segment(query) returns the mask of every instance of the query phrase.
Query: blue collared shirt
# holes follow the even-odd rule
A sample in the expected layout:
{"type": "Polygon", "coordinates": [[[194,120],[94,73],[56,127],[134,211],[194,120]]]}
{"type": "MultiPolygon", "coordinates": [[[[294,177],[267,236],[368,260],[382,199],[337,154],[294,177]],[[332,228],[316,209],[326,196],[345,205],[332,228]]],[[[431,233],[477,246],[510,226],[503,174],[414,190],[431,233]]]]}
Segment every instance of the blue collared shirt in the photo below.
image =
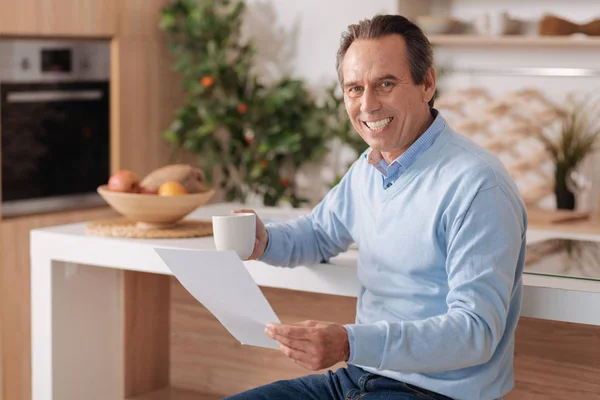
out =
{"type": "Polygon", "coordinates": [[[444,129],[446,125],[444,118],[442,118],[437,110],[431,109],[432,114],[434,117],[434,121],[424,133],[401,155],[388,166],[385,160],[381,157],[379,151],[372,149],[368,152],[365,152],[364,157],[368,159],[371,151],[379,153],[376,157],[381,158],[379,162],[372,164],[383,176],[383,185],[384,189],[390,188],[397,179],[432,145],[440,134],[444,129]]]}

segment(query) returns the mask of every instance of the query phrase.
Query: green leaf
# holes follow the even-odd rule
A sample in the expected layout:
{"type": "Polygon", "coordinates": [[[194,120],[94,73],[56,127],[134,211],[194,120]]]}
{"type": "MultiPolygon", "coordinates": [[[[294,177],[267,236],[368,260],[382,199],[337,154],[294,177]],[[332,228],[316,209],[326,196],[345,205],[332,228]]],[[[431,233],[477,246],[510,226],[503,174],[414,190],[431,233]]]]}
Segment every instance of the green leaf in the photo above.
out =
{"type": "Polygon", "coordinates": [[[172,12],[166,11],[164,13],[163,11],[161,18],[159,22],[159,29],[163,30],[164,31],[169,31],[176,27],[176,18],[175,16],[172,12]]]}
{"type": "Polygon", "coordinates": [[[164,132],[163,136],[166,141],[173,144],[177,144],[180,142],[179,135],[175,132],[171,131],[168,131],[164,132]]]}
{"type": "Polygon", "coordinates": [[[253,166],[252,167],[249,174],[250,179],[251,179],[255,180],[259,178],[263,175],[263,171],[262,167],[258,164],[253,166]]]}
{"type": "Polygon", "coordinates": [[[210,56],[214,56],[217,52],[217,45],[215,41],[216,40],[209,40],[207,43],[207,55],[210,56]]]}

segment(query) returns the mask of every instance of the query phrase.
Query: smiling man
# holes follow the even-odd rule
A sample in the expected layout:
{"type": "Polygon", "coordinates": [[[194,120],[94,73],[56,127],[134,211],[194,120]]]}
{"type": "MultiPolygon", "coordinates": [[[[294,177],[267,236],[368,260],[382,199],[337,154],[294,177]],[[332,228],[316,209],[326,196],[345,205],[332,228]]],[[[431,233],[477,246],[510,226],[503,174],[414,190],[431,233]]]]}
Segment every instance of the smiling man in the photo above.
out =
{"type": "Polygon", "coordinates": [[[353,241],[359,245],[358,277],[361,283],[355,324],[342,325],[320,320],[268,326],[265,332],[280,343],[280,350],[298,364],[310,370],[320,370],[345,360],[348,367],[266,385],[231,397],[236,400],[253,399],[500,399],[513,388],[514,331],[520,314],[527,214],[517,188],[498,159],[451,129],[432,104],[436,82],[431,45],[418,27],[403,17],[387,15],[351,25],[342,38],[337,60],[339,80],[344,92],[345,106],[354,127],[370,147],[352,166],[338,185],[306,216],[289,222],[264,225],[258,218],[255,247],[251,257],[281,267],[322,262],[346,250],[353,241]]]}

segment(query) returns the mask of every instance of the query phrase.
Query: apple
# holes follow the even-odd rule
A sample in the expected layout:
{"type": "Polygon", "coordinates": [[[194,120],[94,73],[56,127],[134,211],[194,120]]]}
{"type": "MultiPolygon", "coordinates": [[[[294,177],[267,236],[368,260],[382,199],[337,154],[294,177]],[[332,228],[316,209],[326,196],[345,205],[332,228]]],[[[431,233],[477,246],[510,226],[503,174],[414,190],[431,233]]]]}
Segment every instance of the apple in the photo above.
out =
{"type": "Polygon", "coordinates": [[[139,193],[140,189],[140,179],[138,175],[128,170],[121,170],[111,175],[108,182],[108,186],[109,190],[117,192],[135,193],[139,193]]]}

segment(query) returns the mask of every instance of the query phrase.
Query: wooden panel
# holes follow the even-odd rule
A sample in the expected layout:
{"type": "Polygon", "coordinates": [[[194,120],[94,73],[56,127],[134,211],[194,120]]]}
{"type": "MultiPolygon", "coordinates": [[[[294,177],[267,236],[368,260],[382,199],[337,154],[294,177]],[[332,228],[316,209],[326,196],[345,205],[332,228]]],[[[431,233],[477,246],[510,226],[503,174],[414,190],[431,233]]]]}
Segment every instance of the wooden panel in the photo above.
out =
{"type": "Polygon", "coordinates": [[[25,36],[42,35],[50,37],[67,36],[110,37],[116,34],[117,28],[117,0],[21,0],[17,1],[3,0],[0,3],[0,35],[12,35],[25,36]]]}
{"type": "Polygon", "coordinates": [[[516,386],[506,400],[586,399],[597,398],[600,392],[600,327],[527,318],[521,318],[517,331],[515,355],[516,386]]]}
{"type": "MultiPolygon", "coordinates": [[[[178,78],[171,70],[172,61],[168,53],[166,38],[158,28],[161,9],[169,0],[128,0],[120,2],[117,39],[113,40],[111,52],[112,67],[111,72],[111,109],[113,113],[111,124],[111,170],[130,169],[142,176],[169,162],[170,147],[162,138],[164,130],[169,126],[182,99],[178,78]]],[[[165,276],[127,272],[125,278],[126,318],[126,395],[130,397],[144,395],[167,386],[169,379],[169,278],[165,276]]]]}
{"type": "MultiPolygon", "coordinates": [[[[214,317],[202,306],[173,278],[171,289],[171,385],[196,391],[226,396],[280,379],[287,379],[303,375],[308,372],[278,351],[240,345],[214,317]]],[[[282,322],[297,322],[309,319],[314,319],[345,323],[354,321],[356,298],[334,296],[267,288],[262,288],[263,292],[278,315],[282,322]]],[[[344,363],[330,368],[335,369],[344,363]]]]}
{"type": "Polygon", "coordinates": [[[111,170],[130,169],[142,175],[169,162],[170,146],[163,140],[163,133],[172,121],[177,107],[181,100],[181,93],[176,75],[170,70],[171,60],[167,55],[166,45],[163,40],[155,39],[124,38],[113,41],[112,61],[114,61],[111,85],[112,99],[112,109],[116,112],[111,126],[113,142],[111,149],[112,159],[111,170]]]}
{"type": "Polygon", "coordinates": [[[124,277],[125,307],[125,397],[135,397],[162,389],[167,387],[169,383],[169,311],[170,307],[169,296],[170,276],[130,271],[125,271],[124,277]]]}
{"type": "Polygon", "coordinates": [[[30,276],[29,237],[31,229],[61,224],[72,223],[91,219],[116,216],[113,210],[103,207],[94,209],[48,214],[4,220],[0,222],[0,240],[3,250],[0,254],[0,267],[2,271],[2,286],[0,291],[3,319],[3,333],[2,342],[3,354],[2,363],[4,385],[3,389],[4,399],[30,400],[31,396],[31,359],[30,336],[30,276]]]}
{"type": "MultiPolygon", "coordinates": [[[[171,289],[171,381],[173,385],[203,392],[212,392],[225,396],[280,379],[287,379],[309,373],[278,352],[239,345],[210,313],[197,303],[177,281],[173,279],[171,289]]],[[[507,398],[517,400],[568,399],[589,399],[600,394],[600,327],[522,318],[517,331],[515,368],[516,372],[516,387],[507,398]]],[[[351,298],[313,294],[275,289],[263,288],[263,291],[282,321],[291,322],[313,318],[343,323],[353,321],[355,300],[351,298]]]]}
{"type": "Polygon", "coordinates": [[[170,2],[169,0],[122,0],[119,16],[119,22],[118,35],[120,38],[145,37],[154,39],[160,37],[163,33],[159,30],[160,12],[164,6],[170,2]]]}
{"type": "MultiPolygon", "coordinates": [[[[169,0],[128,0],[121,2],[118,37],[113,41],[111,79],[111,108],[114,114],[111,123],[112,136],[113,140],[111,150],[112,159],[111,166],[112,171],[127,168],[143,175],[169,162],[170,146],[163,140],[163,133],[172,122],[177,108],[182,104],[183,97],[178,74],[171,70],[173,61],[169,53],[166,35],[158,29],[160,11],[169,0]]],[[[185,161],[193,159],[184,154],[185,161]]]]}

